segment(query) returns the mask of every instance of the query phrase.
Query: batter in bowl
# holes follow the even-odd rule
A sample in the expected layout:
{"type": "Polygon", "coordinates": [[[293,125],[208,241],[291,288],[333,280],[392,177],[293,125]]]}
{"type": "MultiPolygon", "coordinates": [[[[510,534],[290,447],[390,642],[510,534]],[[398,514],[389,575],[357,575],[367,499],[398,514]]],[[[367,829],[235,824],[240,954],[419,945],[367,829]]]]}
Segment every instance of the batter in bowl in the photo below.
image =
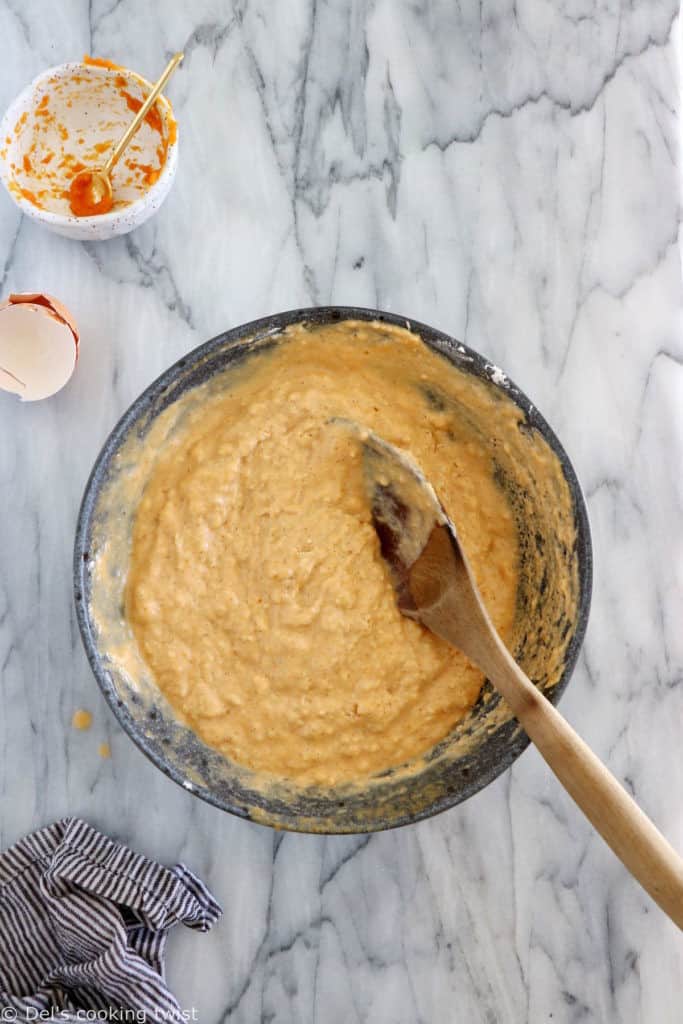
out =
{"type": "Polygon", "coordinates": [[[503,639],[511,637],[518,584],[517,530],[512,512],[494,474],[495,435],[516,429],[519,410],[504,401],[485,445],[472,427],[478,404],[492,406],[491,390],[459,372],[407,330],[378,324],[348,321],[317,328],[291,327],[274,347],[258,353],[225,377],[225,385],[188,410],[154,464],[135,517],[124,608],[144,663],[178,715],[209,745],[244,767],[301,783],[328,786],[358,780],[422,756],[447,735],[478,699],[482,674],[448,644],[400,614],[380,552],[362,481],[361,448],[354,434],[329,422],[340,417],[363,425],[412,455],[430,480],[461,535],[485,602],[503,639]]]}

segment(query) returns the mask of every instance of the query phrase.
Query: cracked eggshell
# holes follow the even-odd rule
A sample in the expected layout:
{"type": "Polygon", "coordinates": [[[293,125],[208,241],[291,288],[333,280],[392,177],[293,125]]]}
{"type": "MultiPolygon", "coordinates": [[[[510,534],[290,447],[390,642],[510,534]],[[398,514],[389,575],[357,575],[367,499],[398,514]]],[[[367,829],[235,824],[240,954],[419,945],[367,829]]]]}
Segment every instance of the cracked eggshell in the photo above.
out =
{"type": "Polygon", "coordinates": [[[77,362],[79,339],[78,331],[71,313],[54,297],[40,293],[10,294],[8,299],[0,304],[0,389],[17,395],[24,401],[37,401],[55,394],[69,381],[77,362]]]}

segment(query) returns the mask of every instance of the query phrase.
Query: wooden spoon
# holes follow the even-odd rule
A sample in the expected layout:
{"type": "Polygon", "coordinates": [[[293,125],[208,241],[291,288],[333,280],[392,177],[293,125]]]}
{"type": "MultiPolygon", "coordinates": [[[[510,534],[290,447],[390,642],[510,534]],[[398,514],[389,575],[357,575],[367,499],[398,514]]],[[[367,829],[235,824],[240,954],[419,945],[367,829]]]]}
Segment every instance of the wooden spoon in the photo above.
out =
{"type": "Polygon", "coordinates": [[[364,474],[374,524],[402,612],[464,652],[486,675],[505,700],[558,779],[626,867],[679,928],[683,928],[683,860],[624,789],[514,661],[501,640],[484,605],[454,527],[422,472],[406,455],[368,431],[361,431],[364,474]]]}

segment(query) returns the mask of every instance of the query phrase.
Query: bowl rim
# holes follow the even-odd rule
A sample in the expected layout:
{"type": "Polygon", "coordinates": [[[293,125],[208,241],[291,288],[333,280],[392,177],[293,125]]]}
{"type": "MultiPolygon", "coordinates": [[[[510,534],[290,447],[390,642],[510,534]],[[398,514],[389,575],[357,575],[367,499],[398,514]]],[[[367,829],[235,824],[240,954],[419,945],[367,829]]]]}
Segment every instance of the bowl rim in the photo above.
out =
{"type": "MultiPolygon", "coordinates": [[[[278,334],[294,324],[311,322],[325,324],[349,320],[384,323],[409,329],[452,362],[453,347],[463,359],[463,372],[473,371],[509,396],[524,413],[528,423],[538,429],[559,459],[572,497],[577,531],[576,546],[579,581],[576,627],[566,652],[562,676],[549,695],[553,704],[557,704],[572,677],[586,632],[592,596],[593,564],[591,532],[585,497],[571,461],[554,431],[531,400],[489,359],[445,333],[411,317],[371,308],[346,306],[318,306],[293,309],[253,320],[222,332],[183,355],[146,387],[125,411],[107,437],[93,465],[86,484],[78,514],[74,547],[73,576],[76,616],[87,658],[100,690],[119,724],[147,758],[172,781],[211,805],[252,822],[282,830],[312,834],[359,834],[359,830],[327,825],[315,829],[310,818],[303,827],[300,816],[290,821],[278,811],[270,813],[260,808],[257,815],[245,804],[220,797],[207,787],[198,784],[156,752],[116,692],[102,663],[86,601],[89,554],[88,545],[92,515],[108,465],[127,433],[147,407],[191,364],[223,347],[244,340],[278,334]]],[[[415,813],[403,812],[390,821],[369,822],[363,834],[411,825],[447,810],[479,792],[511,766],[531,743],[521,726],[511,737],[502,757],[471,779],[459,792],[446,793],[415,813]]]]}
{"type": "MultiPolygon", "coordinates": [[[[0,156],[0,179],[8,194],[20,211],[35,220],[47,225],[63,228],[80,228],[86,230],[97,225],[104,227],[116,225],[124,218],[134,218],[143,212],[156,200],[163,199],[176,171],[178,156],[179,129],[169,100],[162,95],[156,99],[161,102],[165,120],[172,118],[176,123],[176,137],[168,145],[165,162],[157,180],[139,198],[120,208],[104,214],[80,217],[73,214],[63,214],[38,207],[23,197],[15,194],[9,187],[10,177],[8,161],[0,156]]],[[[46,80],[54,76],[64,77],[85,70],[107,78],[120,73],[129,75],[138,80],[141,85],[151,91],[153,84],[137,72],[124,66],[115,69],[82,61],[69,61],[46,69],[33,78],[11,101],[0,119],[0,140],[10,134],[9,128],[31,103],[32,95],[41,88],[46,80]]]]}

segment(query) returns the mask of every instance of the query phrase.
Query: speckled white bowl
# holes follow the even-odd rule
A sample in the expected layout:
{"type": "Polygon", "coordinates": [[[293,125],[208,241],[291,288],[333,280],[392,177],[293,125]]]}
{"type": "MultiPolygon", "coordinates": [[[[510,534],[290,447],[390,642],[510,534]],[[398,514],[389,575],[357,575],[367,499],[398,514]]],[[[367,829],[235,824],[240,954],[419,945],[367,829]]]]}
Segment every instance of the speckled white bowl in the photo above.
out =
{"type": "MultiPolygon", "coordinates": [[[[9,186],[12,179],[12,165],[18,144],[13,129],[23,114],[34,110],[48,89],[48,81],[57,78],[64,78],[83,73],[85,68],[89,72],[113,77],[122,74],[134,78],[147,92],[153,87],[146,79],[129,69],[111,69],[86,65],[81,62],[70,62],[46,70],[36,77],[12,102],[0,122],[0,140],[11,140],[5,144],[4,156],[0,152],[0,178],[12,200],[22,212],[51,231],[76,240],[104,240],[127,233],[138,227],[156,213],[168,195],[176,174],[178,158],[178,137],[168,145],[165,163],[156,182],[148,188],[142,196],[124,207],[99,216],[81,217],[54,212],[39,208],[30,201],[10,190],[9,186]]],[[[158,106],[165,123],[172,115],[172,108],[163,96],[158,106]]]]}

